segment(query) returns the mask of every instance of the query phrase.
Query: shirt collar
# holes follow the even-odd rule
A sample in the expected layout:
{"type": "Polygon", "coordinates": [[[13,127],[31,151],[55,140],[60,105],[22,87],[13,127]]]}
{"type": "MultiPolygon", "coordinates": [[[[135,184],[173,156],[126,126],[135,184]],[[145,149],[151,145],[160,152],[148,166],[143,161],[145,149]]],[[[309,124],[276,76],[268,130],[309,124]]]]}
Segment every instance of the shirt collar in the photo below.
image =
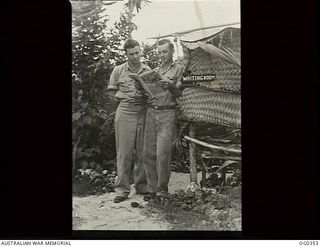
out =
{"type": "MultiPolygon", "coordinates": [[[[141,62],[140,61],[140,66],[139,70],[137,74],[141,72],[142,71],[146,70],[147,68],[147,66],[141,62]]],[[[125,69],[130,72],[131,72],[130,67],[128,61],[127,61],[125,65],[125,69]]]]}
{"type": "Polygon", "coordinates": [[[175,64],[175,63],[173,60],[172,63],[169,65],[171,66],[169,66],[165,69],[162,68],[162,65],[159,66],[160,71],[163,73],[165,73],[172,68],[175,64]]]}

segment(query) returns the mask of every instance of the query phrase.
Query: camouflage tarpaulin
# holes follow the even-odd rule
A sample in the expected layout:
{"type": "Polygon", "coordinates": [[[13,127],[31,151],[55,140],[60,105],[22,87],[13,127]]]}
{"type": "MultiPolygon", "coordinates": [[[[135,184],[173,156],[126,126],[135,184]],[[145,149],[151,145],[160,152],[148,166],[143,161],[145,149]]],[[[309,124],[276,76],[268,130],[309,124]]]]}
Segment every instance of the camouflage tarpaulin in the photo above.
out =
{"type": "Polygon", "coordinates": [[[188,87],[183,90],[182,96],[178,98],[178,102],[180,111],[180,119],[195,122],[199,122],[219,124],[221,125],[239,128],[241,127],[241,110],[240,112],[241,101],[240,94],[229,94],[222,92],[218,92],[201,88],[192,87],[188,87]]]}

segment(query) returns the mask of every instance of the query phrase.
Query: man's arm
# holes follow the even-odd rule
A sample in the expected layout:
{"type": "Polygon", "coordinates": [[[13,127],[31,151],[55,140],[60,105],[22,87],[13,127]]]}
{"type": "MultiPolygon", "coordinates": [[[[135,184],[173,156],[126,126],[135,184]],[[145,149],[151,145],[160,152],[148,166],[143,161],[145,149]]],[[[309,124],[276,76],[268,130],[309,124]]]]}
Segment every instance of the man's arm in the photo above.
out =
{"type": "Polygon", "coordinates": [[[112,72],[110,78],[110,82],[108,86],[108,91],[109,99],[112,101],[116,100],[114,99],[115,95],[119,88],[119,84],[118,82],[119,78],[119,74],[117,66],[112,72]]]}
{"type": "Polygon", "coordinates": [[[182,75],[183,75],[184,68],[183,66],[179,66],[176,73],[175,78],[176,78],[173,83],[170,81],[165,80],[161,80],[159,81],[161,85],[164,89],[168,89],[174,97],[178,97],[180,96],[182,92],[179,88],[181,84],[182,75]]]}
{"type": "Polygon", "coordinates": [[[108,96],[110,100],[111,101],[115,101],[115,95],[117,91],[118,90],[110,89],[108,91],[108,96]]]}
{"type": "Polygon", "coordinates": [[[174,97],[178,97],[180,96],[182,92],[181,91],[176,85],[177,84],[172,84],[170,83],[168,87],[168,89],[174,97]]]}

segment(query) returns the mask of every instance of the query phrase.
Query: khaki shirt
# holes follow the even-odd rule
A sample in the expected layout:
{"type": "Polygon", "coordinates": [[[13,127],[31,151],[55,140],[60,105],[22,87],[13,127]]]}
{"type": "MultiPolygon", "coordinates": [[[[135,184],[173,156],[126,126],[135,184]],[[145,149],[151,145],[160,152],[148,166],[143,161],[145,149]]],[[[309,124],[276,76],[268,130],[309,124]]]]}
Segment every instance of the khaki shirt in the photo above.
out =
{"type": "MultiPolygon", "coordinates": [[[[110,77],[110,82],[108,86],[108,89],[114,90],[118,90],[117,91],[115,95],[115,99],[116,101],[120,101],[136,103],[142,103],[146,102],[146,97],[143,92],[137,89],[136,88],[134,79],[130,78],[129,75],[133,73],[130,69],[128,62],[125,63],[115,67],[110,77]]],[[[141,66],[137,74],[139,75],[140,74],[148,70],[151,70],[150,67],[142,63],[141,62],[141,66]]]]}
{"type": "MultiPolygon", "coordinates": [[[[174,85],[177,87],[181,87],[181,81],[182,75],[184,71],[184,66],[175,62],[173,62],[166,70],[162,69],[161,66],[155,69],[158,73],[162,75],[164,79],[169,81],[174,85]]],[[[161,89],[163,88],[158,85],[154,85],[160,89],[154,94],[154,95],[157,100],[152,103],[153,106],[173,106],[177,105],[177,103],[175,98],[168,89],[161,89]]]]}

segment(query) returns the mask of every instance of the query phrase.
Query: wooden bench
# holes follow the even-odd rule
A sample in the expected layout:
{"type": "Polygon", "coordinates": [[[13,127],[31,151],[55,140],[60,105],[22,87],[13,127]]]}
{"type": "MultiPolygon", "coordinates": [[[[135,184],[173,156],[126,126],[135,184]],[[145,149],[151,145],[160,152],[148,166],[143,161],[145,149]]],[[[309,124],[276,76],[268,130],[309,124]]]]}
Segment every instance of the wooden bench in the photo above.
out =
{"type": "MultiPolygon", "coordinates": [[[[211,155],[205,156],[205,155],[201,157],[202,160],[207,159],[223,159],[228,160],[215,172],[222,170],[222,176],[224,176],[224,181],[226,177],[226,172],[222,169],[232,163],[236,163],[241,161],[241,148],[231,148],[226,146],[220,145],[215,145],[204,142],[196,139],[194,130],[191,127],[189,133],[192,137],[184,135],[184,139],[187,140],[189,143],[190,169],[190,182],[193,183],[198,184],[197,177],[196,151],[195,144],[209,149],[216,150],[224,151],[228,155],[220,156],[209,156],[211,155]]],[[[202,186],[206,186],[206,174],[208,173],[208,169],[203,161],[201,165],[202,167],[202,186]]]]}

